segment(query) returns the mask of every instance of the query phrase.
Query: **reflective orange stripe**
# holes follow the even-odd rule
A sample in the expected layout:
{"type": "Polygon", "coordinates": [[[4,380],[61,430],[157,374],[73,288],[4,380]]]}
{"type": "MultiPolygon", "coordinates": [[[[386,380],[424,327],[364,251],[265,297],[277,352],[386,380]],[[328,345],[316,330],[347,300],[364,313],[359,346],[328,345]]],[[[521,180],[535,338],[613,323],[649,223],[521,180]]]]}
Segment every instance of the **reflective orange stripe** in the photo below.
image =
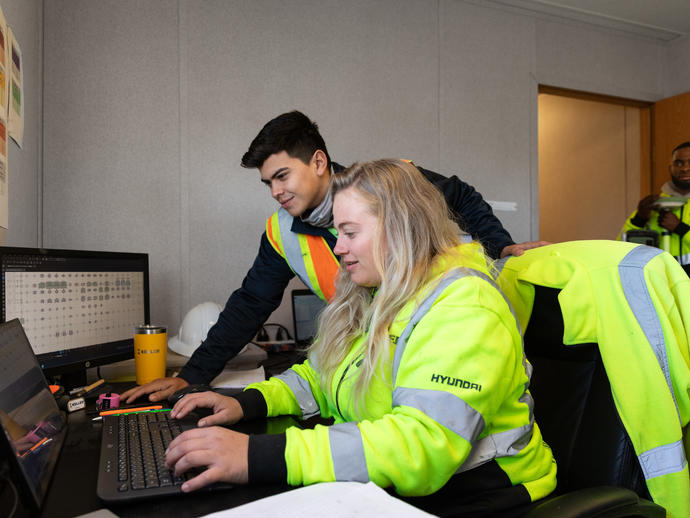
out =
{"type": "Polygon", "coordinates": [[[267,219],[266,230],[267,236],[269,240],[275,249],[282,255],[282,248],[274,238],[273,233],[273,218],[276,217],[275,215],[267,219]]]}
{"type": "Polygon", "coordinates": [[[310,254],[317,277],[318,284],[327,302],[331,300],[335,294],[335,281],[338,273],[339,263],[326,242],[324,238],[311,235],[306,236],[310,254]]]}

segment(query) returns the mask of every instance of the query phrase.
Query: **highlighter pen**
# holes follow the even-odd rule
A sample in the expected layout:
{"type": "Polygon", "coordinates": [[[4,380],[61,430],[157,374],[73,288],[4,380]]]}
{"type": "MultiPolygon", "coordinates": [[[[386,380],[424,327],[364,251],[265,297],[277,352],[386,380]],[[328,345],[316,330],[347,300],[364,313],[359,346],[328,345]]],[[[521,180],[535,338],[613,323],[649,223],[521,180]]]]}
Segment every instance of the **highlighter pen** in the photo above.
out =
{"type": "Polygon", "coordinates": [[[123,414],[142,412],[153,410],[159,410],[163,409],[163,405],[153,405],[149,406],[131,408],[116,409],[104,411],[99,412],[99,416],[123,414]]]}

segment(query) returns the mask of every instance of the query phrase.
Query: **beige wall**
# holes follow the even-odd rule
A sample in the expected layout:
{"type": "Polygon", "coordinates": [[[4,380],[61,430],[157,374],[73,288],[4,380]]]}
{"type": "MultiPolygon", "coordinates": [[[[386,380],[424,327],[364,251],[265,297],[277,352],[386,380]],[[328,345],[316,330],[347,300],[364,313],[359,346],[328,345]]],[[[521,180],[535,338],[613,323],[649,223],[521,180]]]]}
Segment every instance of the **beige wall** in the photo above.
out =
{"type": "Polygon", "coordinates": [[[51,0],[45,2],[42,245],[48,247],[149,252],[151,268],[152,320],[167,324],[172,335],[189,307],[208,299],[222,303],[242,281],[255,256],[265,219],[276,207],[254,172],[239,168],[240,157],[263,124],[277,114],[296,107],[317,120],[334,159],[342,164],[385,156],[404,157],[446,175],[456,174],[476,187],[489,200],[514,203],[515,210],[496,212],[516,240],[538,239],[537,94],[539,84],[652,101],[663,97],[663,58],[666,48],[661,42],[602,29],[521,14],[482,1],[430,0],[290,0],[157,0],[51,0]]]}
{"type": "Polygon", "coordinates": [[[628,215],[638,204],[640,189],[640,122],[639,109],[625,106],[544,94],[540,94],[538,119],[540,238],[553,242],[582,239],[614,239],[628,215]]]}

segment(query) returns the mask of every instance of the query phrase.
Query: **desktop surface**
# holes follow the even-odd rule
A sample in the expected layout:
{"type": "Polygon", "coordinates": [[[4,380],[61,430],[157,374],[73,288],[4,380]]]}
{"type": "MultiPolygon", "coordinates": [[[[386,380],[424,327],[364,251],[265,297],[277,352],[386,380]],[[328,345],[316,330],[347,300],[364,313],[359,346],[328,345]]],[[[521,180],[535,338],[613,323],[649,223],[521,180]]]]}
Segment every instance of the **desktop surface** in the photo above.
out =
{"type": "MultiPolygon", "coordinates": [[[[122,518],[170,516],[173,512],[176,518],[196,517],[237,506],[291,489],[287,484],[273,484],[238,486],[226,490],[204,491],[115,505],[102,502],[96,494],[97,477],[100,453],[102,422],[91,420],[95,413],[82,410],[69,414],[67,436],[40,514],[43,518],[71,518],[105,508],[122,518]]],[[[269,426],[274,434],[299,423],[290,417],[280,417],[235,424],[232,429],[245,433],[265,434],[269,426]]],[[[123,391],[131,385],[109,384],[108,391],[123,391]]],[[[16,518],[32,517],[29,510],[19,509],[16,518]]]]}

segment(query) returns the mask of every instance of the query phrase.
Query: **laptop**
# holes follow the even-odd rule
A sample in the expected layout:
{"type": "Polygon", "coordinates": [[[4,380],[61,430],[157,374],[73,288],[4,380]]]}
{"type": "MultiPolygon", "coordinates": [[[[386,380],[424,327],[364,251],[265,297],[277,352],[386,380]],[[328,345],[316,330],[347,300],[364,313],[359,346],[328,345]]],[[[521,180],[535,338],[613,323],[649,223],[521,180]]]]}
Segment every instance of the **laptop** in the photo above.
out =
{"type": "Polygon", "coordinates": [[[26,507],[38,512],[44,501],[67,431],[65,414],[60,411],[36,358],[22,326],[17,318],[0,325],[0,462],[8,462],[11,475],[9,482],[14,485],[26,507]]]}
{"type": "Polygon", "coordinates": [[[298,347],[305,347],[311,344],[316,333],[317,321],[318,316],[321,311],[327,304],[311,291],[304,289],[297,289],[291,291],[291,297],[293,320],[295,335],[295,342],[298,347]]]}
{"type": "MultiPolygon", "coordinates": [[[[9,463],[11,482],[16,488],[25,506],[37,513],[41,508],[67,434],[67,419],[65,413],[59,409],[19,319],[0,324],[0,455],[0,461],[9,463]]],[[[180,487],[183,481],[195,475],[198,471],[175,478],[169,471],[152,474],[143,469],[143,482],[140,488],[133,474],[136,470],[118,457],[119,448],[117,443],[119,416],[104,416],[97,488],[98,497],[107,502],[125,502],[159,496],[182,493],[180,487]]],[[[140,435],[150,439],[159,436],[158,455],[164,459],[165,442],[163,438],[171,421],[174,435],[195,427],[200,416],[192,414],[181,420],[170,420],[168,411],[130,414],[123,420],[129,427],[125,431],[129,444],[140,435]]],[[[230,484],[214,484],[209,489],[230,488],[230,484]]],[[[146,454],[142,453],[142,468],[146,468],[146,454]]]]}

